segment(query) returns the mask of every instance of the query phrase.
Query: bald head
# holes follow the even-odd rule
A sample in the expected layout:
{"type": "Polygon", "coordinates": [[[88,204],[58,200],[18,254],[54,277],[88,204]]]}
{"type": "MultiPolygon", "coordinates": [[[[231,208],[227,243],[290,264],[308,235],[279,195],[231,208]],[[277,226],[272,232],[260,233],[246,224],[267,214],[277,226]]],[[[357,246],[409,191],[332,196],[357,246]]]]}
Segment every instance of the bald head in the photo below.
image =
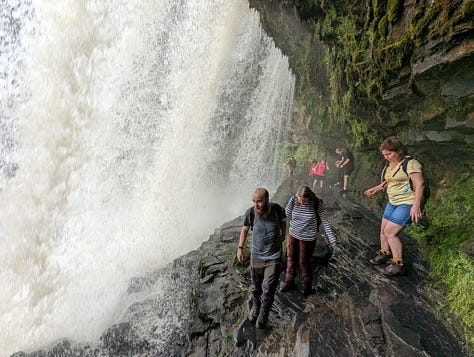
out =
{"type": "Polygon", "coordinates": [[[269,206],[269,195],[268,191],[264,188],[257,188],[254,193],[252,197],[252,200],[254,204],[254,211],[257,215],[261,216],[265,214],[268,210],[269,206]]]}
{"type": "Polygon", "coordinates": [[[258,196],[264,198],[268,200],[269,198],[269,194],[267,190],[268,189],[262,188],[257,188],[254,193],[254,196],[258,196]]]}

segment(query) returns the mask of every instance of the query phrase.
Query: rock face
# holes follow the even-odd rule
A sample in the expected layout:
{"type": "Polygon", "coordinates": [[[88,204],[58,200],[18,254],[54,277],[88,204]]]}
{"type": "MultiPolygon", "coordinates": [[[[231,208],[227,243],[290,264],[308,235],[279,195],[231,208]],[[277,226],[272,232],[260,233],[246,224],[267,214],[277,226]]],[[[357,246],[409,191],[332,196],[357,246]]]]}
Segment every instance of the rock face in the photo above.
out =
{"type": "Polygon", "coordinates": [[[287,2],[251,0],[249,4],[260,12],[264,27],[289,59],[296,76],[299,89],[296,94],[298,113],[304,113],[302,123],[298,122],[292,140],[297,143],[316,142],[322,147],[335,147],[336,143],[343,141],[353,149],[364,151],[376,150],[376,145],[389,135],[396,135],[409,145],[410,150],[437,164],[433,171],[457,171],[461,168],[472,171],[474,167],[474,70],[474,7],[471,0],[400,0],[359,2],[349,1],[295,0],[287,2]]]}
{"type": "MultiPolygon", "coordinates": [[[[406,275],[387,278],[367,262],[378,249],[379,218],[358,203],[350,193],[343,196],[331,190],[322,195],[330,221],[338,238],[338,244],[332,257],[322,236],[313,257],[316,293],[305,298],[299,291],[277,292],[269,320],[270,328],[258,330],[246,320],[249,306],[249,273],[247,267],[232,265],[243,218],[238,218],[221,226],[200,248],[181,257],[164,269],[132,280],[128,292],[130,296],[143,296],[130,304],[119,321],[104,332],[99,342],[77,345],[65,340],[49,348],[29,354],[18,352],[15,357],[40,356],[250,356],[471,356],[473,351],[467,351],[456,336],[454,326],[437,318],[436,291],[429,289],[424,264],[418,253],[416,244],[405,238],[403,242],[408,271],[406,275]],[[168,326],[159,319],[168,314],[173,323],[168,326]],[[167,281],[167,285],[160,285],[159,281],[167,281]]],[[[300,182],[288,179],[272,200],[284,206],[300,182]]]]}

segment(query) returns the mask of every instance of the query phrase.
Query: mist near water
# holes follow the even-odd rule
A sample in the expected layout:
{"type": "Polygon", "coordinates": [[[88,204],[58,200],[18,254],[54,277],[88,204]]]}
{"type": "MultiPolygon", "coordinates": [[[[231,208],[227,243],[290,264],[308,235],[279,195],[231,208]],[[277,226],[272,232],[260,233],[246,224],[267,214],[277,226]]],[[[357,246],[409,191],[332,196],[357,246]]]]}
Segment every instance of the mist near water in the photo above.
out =
{"type": "Polygon", "coordinates": [[[239,215],[251,204],[251,194],[256,186],[265,186],[273,193],[285,173],[277,152],[291,112],[294,82],[287,60],[262,31],[257,12],[250,10],[247,1],[203,0],[145,0],[141,1],[97,0],[2,0],[0,42],[0,134],[2,139],[0,151],[0,357],[20,350],[34,350],[64,337],[76,342],[97,340],[103,330],[115,321],[131,277],[163,267],[177,257],[198,247],[222,223],[239,215]]]}

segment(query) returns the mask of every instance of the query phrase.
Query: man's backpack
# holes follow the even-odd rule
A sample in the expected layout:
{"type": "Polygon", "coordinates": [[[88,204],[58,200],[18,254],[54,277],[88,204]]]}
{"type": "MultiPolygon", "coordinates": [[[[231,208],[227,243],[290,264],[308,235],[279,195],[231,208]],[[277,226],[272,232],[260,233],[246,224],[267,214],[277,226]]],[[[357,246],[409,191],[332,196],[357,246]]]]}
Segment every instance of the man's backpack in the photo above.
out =
{"type": "MultiPolygon", "coordinates": [[[[251,207],[250,210],[249,219],[250,217],[250,228],[252,232],[253,230],[254,222],[255,218],[254,207],[251,207]]],[[[278,211],[277,213],[275,209],[272,204],[272,219],[273,219],[277,222],[281,221],[279,219],[278,211]]]]}
{"type": "MultiPolygon", "coordinates": [[[[422,212],[424,212],[426,204],[431,194],[428,180],[427,176],[423,171],[422,173],[424,181],[424,187],[420,207],[422,212]]],[[[398,169],[393,175],[394,176],[397,174],[399,169],[401,168],[405,174],[406,174],[409,179],[410,190],[414,191],[414,187],[412,181],[409,176],[407,169],[407,168],[409,161],[413,159],[414,158],[409,156],[405,158],[405,159],[402,163],[402,164],[398,169]]],[[[384,182],[385,173],[389,164],[387,163],[382,170],[381,175],[381,182],[384,182]]]]}

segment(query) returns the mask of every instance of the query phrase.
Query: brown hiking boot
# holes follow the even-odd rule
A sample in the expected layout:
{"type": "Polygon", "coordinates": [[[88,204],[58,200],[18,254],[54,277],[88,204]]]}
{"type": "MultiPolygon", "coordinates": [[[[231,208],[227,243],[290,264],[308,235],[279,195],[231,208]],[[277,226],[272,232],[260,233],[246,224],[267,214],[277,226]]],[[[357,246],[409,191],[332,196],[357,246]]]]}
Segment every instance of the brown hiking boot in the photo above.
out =
{"type": "Polygon", "coordinates": [[[384,254],[380,252],[375,256],[375,257],[369,260],[370,263],[374,265],[380,265],[385,264],[387,263],[389,259],[389,255],[384,254]]]}
{"type": "Polygon", "coordinates": [[[386,275],[391,276],[400,274],[401,275],[405,274],[404,264],[399,264],[392,262],[390,262],[387,266],[382,269],[381,270],[384,275],[386,275]]]}

